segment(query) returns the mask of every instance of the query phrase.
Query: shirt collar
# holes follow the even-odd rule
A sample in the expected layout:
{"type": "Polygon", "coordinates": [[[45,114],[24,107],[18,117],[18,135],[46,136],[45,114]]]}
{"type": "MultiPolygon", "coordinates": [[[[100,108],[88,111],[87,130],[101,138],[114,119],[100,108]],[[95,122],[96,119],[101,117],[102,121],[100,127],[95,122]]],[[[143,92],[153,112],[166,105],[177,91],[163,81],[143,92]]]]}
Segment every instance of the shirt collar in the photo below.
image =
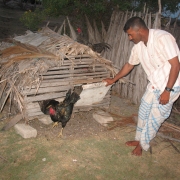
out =
{"type": "Polygon", "coordinates": [[[151,43],[152,45],[153,40],[153,36],[154,30],[153,29],[149,29],[149,33],[147,45],[148,47],[151,43]]]}

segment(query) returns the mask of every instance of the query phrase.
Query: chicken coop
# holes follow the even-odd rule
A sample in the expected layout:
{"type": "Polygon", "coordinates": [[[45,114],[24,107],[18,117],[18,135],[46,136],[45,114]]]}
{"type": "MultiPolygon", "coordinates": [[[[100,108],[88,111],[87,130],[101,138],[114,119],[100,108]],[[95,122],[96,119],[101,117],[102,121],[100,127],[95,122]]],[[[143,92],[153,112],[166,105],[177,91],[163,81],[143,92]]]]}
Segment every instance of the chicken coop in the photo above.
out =
{"type": "Polygon", "coordinates": [[[61,35],[53,31],[47,27],[43,27],[41,31],[35,33],[28,31],[25,35],[17,36],[12,40],[9,46],[1,50],[0,59],[0,104],[1,112],[8,99],[10,99],[10,106],[15,106],[18,113],[22,113],[25,119],[30,119],[43,114],[40,109],[38,102],[43,100],[54,99],[61,101],[63,100],[68,90],[81,85],[83,86],[83,90],[81,98],[75,105],[74,112],[83,111],[88,111],[94,108],[100,107],[101,108],[108,108],[110,103],[111,94],[110,87],[106,87],[102,80],[106,78],[114,76],[116,72],[110,61],[102,57],[97,53],[95,52],[89,47],[79,43],[73,40],[69,37],[65,35],[61,35]]]}

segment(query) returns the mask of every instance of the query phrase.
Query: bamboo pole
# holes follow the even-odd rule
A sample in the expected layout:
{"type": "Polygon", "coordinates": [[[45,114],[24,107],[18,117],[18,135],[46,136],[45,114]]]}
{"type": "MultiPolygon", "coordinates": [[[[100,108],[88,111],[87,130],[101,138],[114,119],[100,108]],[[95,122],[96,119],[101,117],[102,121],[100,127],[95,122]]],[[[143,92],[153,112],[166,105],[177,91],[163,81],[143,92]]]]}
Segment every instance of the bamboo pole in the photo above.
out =
{"type": "Polygon", "coordinates": [[[93,29],[87,16],[85,16],[87,27],[88,37],[88,41],[93,44],[95,44],[96,43],[94,37],[95,36],[94,29],[93,29]]]}
{"type": "Polygon", "coordinates": [[[101,43],[102,41],[102,37],[97,27],[96,22],[97,21],[93,20],[94,32],[95,38],[94,36],[95,40],[96,43],[101,43]]]}

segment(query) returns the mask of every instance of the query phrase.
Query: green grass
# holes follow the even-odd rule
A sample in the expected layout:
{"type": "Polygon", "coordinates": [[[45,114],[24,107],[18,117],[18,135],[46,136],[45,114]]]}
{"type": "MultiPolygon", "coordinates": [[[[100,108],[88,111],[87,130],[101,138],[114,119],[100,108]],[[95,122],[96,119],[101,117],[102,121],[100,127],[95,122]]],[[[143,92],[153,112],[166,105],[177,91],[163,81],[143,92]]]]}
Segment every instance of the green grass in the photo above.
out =
{"type": "Polygon", "coordinates": [[[0,162],[0,179],[5,180],[35,180],[33,179],[44,180],[90,180],[119,180],[123,179],[132,180],[142,180],[146,179],[150,180],[169,179],[177,180],[180,175],[179,170],[180,165],[178,160],[179,154],[175,153],[172,149],[162,150],[165,146],[164,142],[160,144],[160,147],[156,147],[156,149],[152,155],[148,152],[144,152],[142,157],[135,157],[131,155],[132,148],[127,147],[123,144],[127,140],[132,139],[134,135],[134,131],[126,132],[117,128],[114,130],[103,133],[99,136],[69,140],[68,139],[64,140],[57,139],[50,141],[43,137],[38,137],[34,139],[24,139],[17,135],[13,129],[9,131],[0,133],[1,137],[0,162]],[[42,160],[46,157],[46,161],[42,160]]]}

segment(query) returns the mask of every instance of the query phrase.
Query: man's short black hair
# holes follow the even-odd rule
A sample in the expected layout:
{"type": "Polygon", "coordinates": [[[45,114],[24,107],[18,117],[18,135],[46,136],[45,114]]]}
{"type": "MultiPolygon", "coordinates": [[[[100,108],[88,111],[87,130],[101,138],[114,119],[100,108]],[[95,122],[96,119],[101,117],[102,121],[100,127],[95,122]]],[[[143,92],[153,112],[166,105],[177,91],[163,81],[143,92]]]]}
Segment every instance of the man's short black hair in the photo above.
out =
{"type": "Polygon", "coordinates": [[[145,28],[146,30],[147,27],[145,23],[142,18],[136,16],[134,17],[133,17],[127,20],[127,21],[123,29],[125,33],[126,31],[127,33],[127,30],[131,27],[132,28],[136,27],[145,28]]]}

